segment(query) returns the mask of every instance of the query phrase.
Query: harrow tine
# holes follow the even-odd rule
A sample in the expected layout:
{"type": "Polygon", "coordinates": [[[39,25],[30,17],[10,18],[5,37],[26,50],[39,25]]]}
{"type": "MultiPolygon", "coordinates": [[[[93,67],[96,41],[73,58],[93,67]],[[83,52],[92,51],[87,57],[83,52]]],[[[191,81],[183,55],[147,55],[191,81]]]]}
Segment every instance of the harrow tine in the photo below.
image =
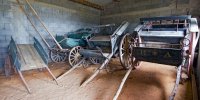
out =
{"type": "Polygon", "coordinates": [[[74,70],[81,64],[82,64],[82,62],[86,59],[82,59],[81,61],[74,66],[69,70],[60,76],[56,78],[58,79],[56,80],[59,80],[74,70]]]}

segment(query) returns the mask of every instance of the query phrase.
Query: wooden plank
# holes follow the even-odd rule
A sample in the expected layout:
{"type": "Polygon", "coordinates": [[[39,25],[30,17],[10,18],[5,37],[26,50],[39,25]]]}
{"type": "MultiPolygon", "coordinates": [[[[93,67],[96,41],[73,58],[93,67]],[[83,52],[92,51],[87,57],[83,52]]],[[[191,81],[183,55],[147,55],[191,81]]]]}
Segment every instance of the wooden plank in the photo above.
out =
{"type": "Polygon", "coordinates": [[[21,69],[22,71],[34,69],[41,68],[43,68],[47,66],[41,58],[39,54],[38,54],[36,50],[32,44],[19,44],[18,46],[20,53],[21,51],[20,55],[22,59],[23,58],[22,60],[21,58],[21,62],[22,66],[21,69]]]}
{"type": "Polygon", "coordinates": [[[33,46],[32,44],[29,48],[32,58],[35,62],[38,62],[35,64],[39,64],[39,67],[43,62],[43,60],[42,60],[37,52],[33,46]]]}
{"type": "Polygon", "coordinates": [[[22,52],[19,45],[17,45],[17,50],[19,54],[18,55],[20,60],[22,60],[21,63],[23,64],[27,63],[26,62],[22,55],[22,52]]]}
{"type": "Polygon", "coordinates": [[[27,62],[27,60],[28,58],[24,56],[25,54],[25,52],[23,48],[23,45],[17,45],[20,57],[21,64],[24,65],[28,64],[30,62],[27,62]]]}

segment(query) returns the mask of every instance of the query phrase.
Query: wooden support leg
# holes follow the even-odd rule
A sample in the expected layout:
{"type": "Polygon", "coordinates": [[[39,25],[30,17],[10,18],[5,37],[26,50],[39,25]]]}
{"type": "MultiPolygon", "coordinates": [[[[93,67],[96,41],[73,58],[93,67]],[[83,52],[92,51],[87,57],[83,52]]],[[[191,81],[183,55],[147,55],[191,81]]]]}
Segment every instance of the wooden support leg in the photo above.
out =
{"type": "Polygon", "coordinates": [[[113,100],[117,100],[118,97],[127,79],[133,68],[132,66],[126,73],[123,79],[122,80],[122,81],[113,99],[113,100]]]}
{"type": "Polygon", "coordinates": [[[24,84],[29,93],[31,93],[30,88],[29,89],[28,85],[25,80],[21,72],[22,71],[20,71],[17,69],[18,72],[20,77],[24,84]]]}
{"type": "Polygon", "coordinates": [[[57,80],[59,80],[74,70],[81,64],[82,64],[85,59],[82,60],[77,64],[74,66],[69,70],[57,78],[57,80]]]}
{"type": "Polygon", "coordinates": [[[57,86],[58,84],[58,83],[55,76],[53,74],[47,66],[46,68],[47,70],[56,82],[57,86]]]}

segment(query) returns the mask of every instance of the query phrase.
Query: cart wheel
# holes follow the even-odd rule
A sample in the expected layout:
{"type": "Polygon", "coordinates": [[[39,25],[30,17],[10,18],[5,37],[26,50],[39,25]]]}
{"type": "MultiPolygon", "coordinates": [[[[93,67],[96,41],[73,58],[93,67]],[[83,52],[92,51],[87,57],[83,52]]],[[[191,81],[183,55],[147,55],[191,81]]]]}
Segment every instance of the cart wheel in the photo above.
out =
{"type": "Polygon", "coordinates": [[[53,62],[57,63],[64,62],[66,59],[66,53],[58,51],[59,50],[50,50],[49,54],[50,52],[50,57],[53,62]]]}
{"type": "Polygon", "coordinates": [[[77,47],[72,48],[69,53],[68,60],[71,67],[75,66],[76,64],[80,62],[80,61],[84,58],[80,55],[79,50],[84,49],[80,46],[75,46],[77,47]]]}
{"type": "Polygon", "coordinates": [[[92,64],[100,64],[101,63],[101,59],[96,58],[92,57],[89,58],[92,64]]]}
{"type": "Polygon", "coordinates": [[[132,45],[131,47],[132,43],[130,43],[131,39],[130,34],[127,34],[123,36],[120,42],[119,51],[119,53],[120,61],[124,69],[128,69],[131,68],[135,59],[132,58],[132,45]]]}

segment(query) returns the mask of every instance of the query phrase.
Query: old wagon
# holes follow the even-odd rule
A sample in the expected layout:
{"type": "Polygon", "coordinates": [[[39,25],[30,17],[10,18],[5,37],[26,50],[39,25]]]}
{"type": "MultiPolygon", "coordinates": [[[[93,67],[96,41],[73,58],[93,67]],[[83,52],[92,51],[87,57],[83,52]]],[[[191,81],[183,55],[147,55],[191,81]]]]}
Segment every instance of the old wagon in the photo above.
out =
{"type": "Polygon", "coordinates": [[[197,44],[197,43],[199,36],[199,32],[197,22],[197,20],[188,15],[184,15],[186,16],[177,16],[161,17],[145,18],[141,18],[140,20],[140,24],[135,28],[134,32],[130,34],[126,34],[122,39],[120,45],[122,49],[121,51],[120,49],[120,60],[123,64],[125,68],[129,68],[129,64],[133,64],[137,69],[138,67],[140,62],[143,61],[156,63],[176,66],[177,68],[177,74],[176,83],[170,97],[170,99],[174,99],[180,80],[184,77],[181,76],[185,73],[189,76],[190,74],[190,70],[192,66],[194,57],[194,50],[197,44]]]}
{"type": "MultiPolygon", "coordinates": [[[[116,28],[113,32],[107,33],[101,32],[96,34],[91,38],[88,41],[89,48],[85,49],[83,49],[79,50],[80,57],[86,61],[88,58],[94,64],[100,64],[100,65],[92,76],[82,84],[82,86],[86,85],[89,82],[99,73],[101,69],[105,68],[106,66],[110,61],[113,56],[120,50],[119,45],[121,39],[123,35],[125,35],[126,30],[129,24],[128,22],[124,22],[116,28]]],[[[84,60],[83,63],[85,63],[84,60]]]]}
{"type": "Polygon", "coordinates": [[[73,53],[74,50],[78,50],[82,47],[86,47],[87,45],[86,40],[92,37],[92,29],[90,28],[86,28],[84,29],[80,29],[74,32],[70,32],[64,35],[56,35],[55,40],[56,38],[56,40],[62,48],[63,49],[58,49],[60,48],[56,45],[53,45],[50,49],[50,50],[49,54],[52,61],[58,63],[66,61],[67,57],[68,59],[68,63],[69,61],[70,66],[74,66],[75,64],[76,63],[71,61],[73,61],[69,56],[69,55],[73,55],[74,51],[73,53]]]}

